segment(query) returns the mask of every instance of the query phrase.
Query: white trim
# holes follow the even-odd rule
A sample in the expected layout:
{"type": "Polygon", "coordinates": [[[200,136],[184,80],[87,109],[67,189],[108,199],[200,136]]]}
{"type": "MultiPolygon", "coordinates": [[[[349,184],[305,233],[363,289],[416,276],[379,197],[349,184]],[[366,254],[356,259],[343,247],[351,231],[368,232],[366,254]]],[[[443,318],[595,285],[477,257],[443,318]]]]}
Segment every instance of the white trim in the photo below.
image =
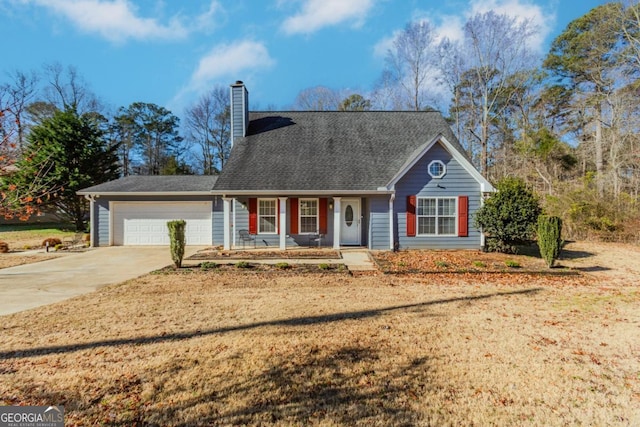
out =
{"type": "MultiPolygon", "coordinates": [[[[279,225],[280,223],[279,232],[280,239],[279,242],[279,250],[286,250],[286,236],[287,238],[286,232],[287,226],[286,228],[287,220],[287,197],[278,197],[279,215],[279,225]]],[[[277,222],[276,226],[277,228],[277,222]]]]}
{"type": "MultiPolygon", "coordinates": [[[[256,219],[257,223],[256,226],[256,230],[258,235],[275,235],[279,234],[278,219],[279,212],[278,207],[278,198],[257,198],[256,207],[256,219]],[[273,201],[275,204],[274,209],[275,207],[275,215],[273,215],[275,222],[274,227],[275,225],[275,231],[271,232],[261,231],[260,226],[260,217],[261,219],[260,210],[260,201],[273,201]]],[[[264,217],[271,217],[271,215],[264,215],[264,217]]]]}
{"type": "Polygon", "coordinates": [[[231,229],[232,227],[230,222],[231,218],[231,203],[234,199],[223,197],[223,219],[224,223],[223,225],[224,231],[223,242],[223,246],[224,250],[231,250],[231,229]]]}
{"type": "Polygon", "coordinates": [[[481,191],[486,192],[495,192],[496,190],[466,158],[463,154],[458,151],[441,133],[433,139],[416,150],[409,158],[387,185],[386,188],[390,190],[394,188],[396,183],[405,175],[410,171],[410,170],[436,143],[440,142],[444,147],[461,166],[480,184],[481,191]]]}
{"type": "MultiPolygon", "coordinates": [[[[365,191],[359,190],[275,190],[238,190],[228,191],[223,194],[238,196],[247,196],[276,197],[285,194],[289,197],[308,196],[308,195],[327,196],[331,197],[336,196],[340,197],[357,196],[365,197],[371,195],[390,194],[394,191],[382,186],[376,190],[365,191]]],[[[222,195],[222,192],[213,192],[209,195],[222,195]]]]}
{"type": "MultiPolygon", "coordinates": [[[[394,213],[394,209],[395,193],[394,193],[390,196],[389,203],[389,230],[390,250],[394,250],[395,248],[394,233],[394,219],[393,217],[394,213]]],[[[371,225],[368,226],[371,228],[371,225]]]]}
{"type": "Polygon", "coordinates": [[[218,193],[214,193],[211,191],[156,191],[136,192],[122,191],[100,192],[95,192],[77,191],[77,195],[97,197],[102,196],[218,196],[222,194],[218,193]]]}
{"type": "Polygon", "coordinates": [[[432,160],[428,165],[427,167],[427,171],[430,176],[435,179],[439,179],[443,178],[446,174],[447,170],[446,166],[444,162],[436,159],[437,160],[432,160]],[[431,170],[431,166],[435,164],[439,164],[442,168],[442,172],[438,175],[434,175],[431,170]]]}
{"type": "Polygon", "coordinates": [[[416,195],[416,212],[415,217],[416,225],[416,237],[458,237],[458,222],[459,211],[458,207],[459,201],[459,196],[447,196],[429,197],[416,195]],[[449,215],[443,216],[438,215],[438,204],[439,200],[454,200],[454,216],[453,214],[455,228],[454,233],[440,234],[438,232],[438,218],[453,218],[449,215]],[[436,200],[435,212],[435,216],[429,215],[419,215],[419,204],[420,199],[432,200],[436,200]],[[419,233],[419,218],[421,217],[436,218],[435,227],[435,233],[419,233]]]}
{"type": "Polygon", "coordinates": [[[334,225],[333,248],[335,249],[340,249],[341,221],[341,197],[333,197],[334,205],[334,225]]]}
{"type": "Polygon", "coordinates": [[[114,216],[115,216],[113,211],[114,207],[114,203],[113,201],[109,201],[109,234],[108,241],[109,246],[113,246],[113,242],[114,236],[113,237],[114,220],[114,216]]]}
{"type": "Polygon", "coordinates": [[[307,197],[303,198],[298,198],[298,219],[297,217],[298,225],[298,234],[303,235],[309,235],[319,233],[320,206],[319,198],[314,198],[307,197]],[[308,232],[302,232],[302,224],[301,220],[302,216],[301,203],[302,200],[310,200],[316,202],[316,223],[314,231],[308,232]]]}

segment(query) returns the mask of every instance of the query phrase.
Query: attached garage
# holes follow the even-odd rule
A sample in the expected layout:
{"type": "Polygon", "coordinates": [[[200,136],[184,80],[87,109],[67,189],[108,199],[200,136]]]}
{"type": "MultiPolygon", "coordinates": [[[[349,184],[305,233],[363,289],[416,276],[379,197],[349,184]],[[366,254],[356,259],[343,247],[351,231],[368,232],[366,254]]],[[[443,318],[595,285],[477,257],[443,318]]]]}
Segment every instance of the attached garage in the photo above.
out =
{"type": "Polygon", "coordinates": [[[128,245],[169,245],[167,221],[182,219],[186,221],[186,245],[210,245],[221,244],[223,227],[222,204],[221,199],[212,193],[217,176],[128,176],[117,180],[101,184],[83,190],[76,193],[90,200],[91,238],[91,246],[128,245]]]}
{"type": "Polygon", "coordinates": [[[182,219],[186,220],[186,245],[212,245],[212,202],[113,202],[110,209],[112,216],[112,245],[168,245],[169,241],[167,225],[168,221],[182,219]]]}

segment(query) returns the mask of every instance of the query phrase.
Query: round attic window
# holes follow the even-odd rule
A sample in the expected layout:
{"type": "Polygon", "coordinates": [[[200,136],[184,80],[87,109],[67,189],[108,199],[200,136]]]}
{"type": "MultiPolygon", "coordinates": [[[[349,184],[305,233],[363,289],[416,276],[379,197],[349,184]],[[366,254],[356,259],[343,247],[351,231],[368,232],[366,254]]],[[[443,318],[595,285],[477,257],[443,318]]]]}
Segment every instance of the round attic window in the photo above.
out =
{"type": "Polygon", "coordinates": [[[431,177],[436,178],[441,178],[445,175],[446,171],[446,169],[445,165],[442,161],[438,160],[433,160],[435,161],[430,162],[428,166],[428,172],[431,177]]]}

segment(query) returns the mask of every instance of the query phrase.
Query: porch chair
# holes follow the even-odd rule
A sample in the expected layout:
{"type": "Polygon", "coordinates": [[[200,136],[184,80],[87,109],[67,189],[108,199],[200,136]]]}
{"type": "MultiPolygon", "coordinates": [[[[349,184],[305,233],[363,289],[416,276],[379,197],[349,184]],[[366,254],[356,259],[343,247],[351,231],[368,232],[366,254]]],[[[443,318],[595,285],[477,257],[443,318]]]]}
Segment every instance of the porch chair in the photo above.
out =
{"type": "Polygon", "coordinates": [[[311,247],[315,244],[313,243],[317,243],[317,245],[319,248],[322,244],[322,240],[324,236],[325,235],[318,233],[314,233],[316,234],[310,234],[309,237],[309,247],[311,247]]]}
{"type": "Polygon", "coordinates": [[[243,249],[245,249],[245,246],[246,242],[251,242],[252,240],[254,244],[254,248],[256,248],[256,236],[249,233],[249,230],[244,229],[240,229],[242,230],[239,230],[239,235],[241,240],[243,244],[243,249]]]}

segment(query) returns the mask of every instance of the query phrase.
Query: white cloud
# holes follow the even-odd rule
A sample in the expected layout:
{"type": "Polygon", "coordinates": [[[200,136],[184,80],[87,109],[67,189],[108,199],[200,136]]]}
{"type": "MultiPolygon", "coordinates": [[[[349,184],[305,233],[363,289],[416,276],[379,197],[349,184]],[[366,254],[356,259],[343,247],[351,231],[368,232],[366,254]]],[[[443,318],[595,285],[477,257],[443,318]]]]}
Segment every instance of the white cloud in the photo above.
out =
{"type": "Polygon", "coordinates": [[[190,27],[185,26],[178,16],[171,17],[167,23],[162,23],[156,18],[139,17],[137,8],[133,2],[128,0],[22,0],[26,4],[32,4],[49,9],[54,13],[68,19],[75,26],[86,33],[95,33],[112,42],[123,42],[129,39],[182,39],[188,36],[191,31],[202,28],[206,23],[212,22],[211,16],[219,10],[218,2],[213,0],[208,10],[203,15],[189,19],[198,24],[190,27]]]}
{"type": "Polygon", "coordinates": [[[208,85],[213,81],[224,77],[230,80],[236,79],[249,72],[261,69],[269,68],[274,65],[275,61],[271,58],[265,45],[259,42],[248,40],[244,40],[231,44],[221,44],[216,46],[201,58],[196,69],[192,75],[189,86],[190,90],[200,90],[208,85]]]}
{"type": "Polygon", "coordinates": [[[350,21],[354,27],[358,27],[363,24],[366,16],[373,5],[374,0],[305,0],[300,12],[295,15],[288,18],[284,21],[281,27],[286,34],[308,34],[316,31],[328,26],[350,21]]]}
{"type": "MultiPolygon", "coordinates": [[[[532,36],[530,47],[537,51],[544,51],[544,41],[551,32],[555,21],[555,15],[545,12],[541,7],[527,0],[470,0],[469,7],[466,11],[461,11],[459,15],[436,15],[431,11],[414,11],[413,21],[429,21],[434,27],[437,42],[445,38],[455,41],[461,41],[464,36],[464,25],[467,20],[475,15],[492,11],[498,14],[503,14],[521,21],[528,20],[537,28],[538,32],[532,36]]],[[[402,29],[398,29],[389,36],[382,39],[375,44],[373,50],[374,56],[383,59],[402,29]]]]}
{"type": "Polygon", "coordinates": [[[533,36],[530,47],[538,51],[543,51],[545,39],[552,31],[555,20],[555,14],[545,13],[542,7],[528,0],[471,0],[470,4],[471,8],[466,17],[470,17],[480,13],[485,13],[491,11],[509,16],[515,18],[519,21],[529,20],[538,30],[537,34],[533,36]]]}

